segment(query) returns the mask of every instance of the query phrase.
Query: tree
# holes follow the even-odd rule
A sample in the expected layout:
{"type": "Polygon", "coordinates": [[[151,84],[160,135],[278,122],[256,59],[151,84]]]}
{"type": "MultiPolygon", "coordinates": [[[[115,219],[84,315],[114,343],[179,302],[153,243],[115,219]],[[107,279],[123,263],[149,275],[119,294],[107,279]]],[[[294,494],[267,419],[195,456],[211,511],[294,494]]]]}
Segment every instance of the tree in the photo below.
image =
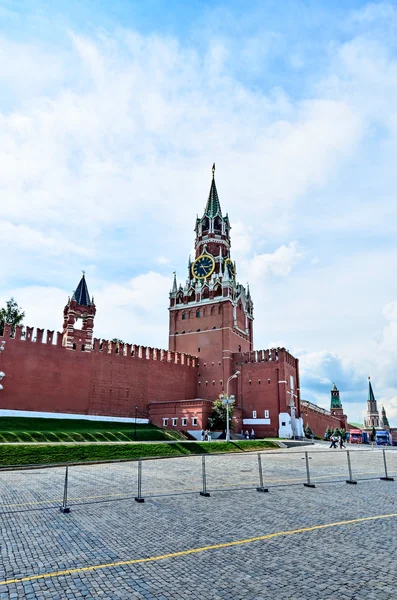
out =
{"type": "Polygon", "coordinates": [[[314,434],[313,433],[308,423],[307,424],[305,428],[305,436],[308,438],[312,438],[310,437],[314,434]]]}
{"type": "Polygon", "coordinates": [[[376,430],[374,426],[373,425],[372,430],[370,435],[371,441],[372,443],[376,441],[376,430]]]}
{"type": "Polygon", "coordinates": [[[327,440],[331,437],[332,433],[332,431],[329,425],[328,425],[325,432],[324,437],[325,440],[327,440]]]}
{"type": "Polygon", "coordinates": [[[114,338],[110,341],[113,343],[117,345],[124,344],[123,340],[116,338],[114,338]]]}
{"type": "MultiPolygon", "coordinates": [[[[227,409],[225,404],[224,406],[222,399],[219,398],[213,402],[213,408],[211,416],[209,418],[209,424],[212,429],[226,431],[226,423],[227,409]]],[[[229,424],[231,430],[234,426],[233,417],[235,411],[234,402],[229,405],[229,424]]]]}
{"type": "Polygon", "coordinates": [[[333,436],[335,437],[339,437],[341,436],[341,432],[340,431],[338,428],[335,428],[333,432],[333,436]]]}
{"type": "Polygon", "coordinates": [[[25,312],[21,309],[13,297],[11,297],[6,303],[6,307],[0,308],[0,331],[3,332],[4,330],[4,325],[7,324],[11,325],[11,335],[14,335],[15,333],[16,326],[21,325],[23,320],[25,316],[25,312]]]}

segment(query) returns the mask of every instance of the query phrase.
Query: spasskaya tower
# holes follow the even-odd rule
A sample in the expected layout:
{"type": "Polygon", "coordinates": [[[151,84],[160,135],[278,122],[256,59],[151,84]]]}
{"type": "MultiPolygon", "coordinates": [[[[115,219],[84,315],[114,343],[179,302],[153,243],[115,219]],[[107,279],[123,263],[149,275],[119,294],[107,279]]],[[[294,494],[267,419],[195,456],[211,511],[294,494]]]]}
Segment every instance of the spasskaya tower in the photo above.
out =
{"type": "Polygon", "coordinates": [[[215,163],[212,168],[212,180],[209,195],[203,216],[195,221],[195,256],[193,262],[189,256],[188,267],[188,276],[184,286],[178,285],[175,273],[170,298],[169,350],[195,355],[199,358],[198,377],[198,397],[215,400],[224,389],[228,378],[234,371],[232,354],[253,351],[253,306],[249,289],[238,283],[236,265],[231,256],[230,224],[228,215],[223,217],[215,182],[215,163]]]}

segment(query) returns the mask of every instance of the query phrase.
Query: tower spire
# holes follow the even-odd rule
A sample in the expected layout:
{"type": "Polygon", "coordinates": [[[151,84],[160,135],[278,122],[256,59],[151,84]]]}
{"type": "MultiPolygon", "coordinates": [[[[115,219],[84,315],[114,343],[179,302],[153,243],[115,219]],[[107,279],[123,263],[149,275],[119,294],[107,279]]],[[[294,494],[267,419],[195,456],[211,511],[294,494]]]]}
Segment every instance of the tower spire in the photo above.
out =
{"type": "Polygon", "coordinates": [[[177,293],[177,286],[176,271],[174,271],[173,276],[173,282],[172,293],[177,293]]]}
{"type": "Polygon", "coordinates": [[[82,271],[82,276],[80,281],[76,289],[73,294],[72,299],[82,306],[89,306],[92,304],[90,298],[86,281],[85,276],[85,271],[82,271]]]}
{"type": "Polygon", "coordinates": [[[210,190],[209,195],[205,209],[204,214],[206,216],[209,218],[213,218],[216,216],[222,217],[222,213],[219,199],[216,187],[215,180],[215,163],[213,163],[212,170],[212,178],[210,190]]]}

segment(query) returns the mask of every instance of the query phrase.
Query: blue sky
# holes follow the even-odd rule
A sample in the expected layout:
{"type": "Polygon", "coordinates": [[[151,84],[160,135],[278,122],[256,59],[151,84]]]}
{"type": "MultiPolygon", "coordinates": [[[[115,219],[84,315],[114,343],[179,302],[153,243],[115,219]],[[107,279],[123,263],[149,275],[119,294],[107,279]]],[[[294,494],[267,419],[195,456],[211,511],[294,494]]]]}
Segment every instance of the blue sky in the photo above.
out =
{"type": "Polygon", "coordinates": [[[397,243],[395,234],[397,218],[395,154],[397,150],[397,2],[343,1],[228,2],[116,1],[56,2],[2,0],[0,6],[0,198],[3,216],[0,226],[1,273],[0,302],[13,295],[26,311],[26,325],[60,329],[63,305],[85,269],[90,290],[97,303],[96,336],[166,347],[168,290],[174,269],[183,282],[192,245],[195,214],[202,211],[209,191],[212,161],[217,163],[216,180],[222,207],[231,216],[233,251],[242,284],[249,280],[255,305],[255,347],[285,345],[301,359],[302,396],[327,407],[332,381],[336,381],[350,419],[361,420],[370,374],[379,403],[384,402],[392,423],[397,426],[397,243]]]}

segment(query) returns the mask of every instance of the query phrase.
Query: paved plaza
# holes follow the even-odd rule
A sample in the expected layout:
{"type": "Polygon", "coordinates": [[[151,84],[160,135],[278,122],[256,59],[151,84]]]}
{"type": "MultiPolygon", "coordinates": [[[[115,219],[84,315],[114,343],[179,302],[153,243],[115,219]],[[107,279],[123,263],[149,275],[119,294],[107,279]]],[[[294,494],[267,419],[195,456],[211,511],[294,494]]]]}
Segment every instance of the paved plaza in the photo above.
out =
{"type": "Polygon", "coordinates": [[[211,497],[199,496],[202,486],[202,458],[192,457],[142,462],[142,503],[135,502],[137,463],[69,467],[68,514],[59,512],[62,497],[65,468],[12,471],[0,471],[0,533],[1,539],[0,600],[25,598],[78,599],[183,599],[187,598],[305,600],[393,600],[397,597],[397,452],[391,449],[386,452],[388,472],[396,481],[382,481],[378,478],[385,475],[382,450],[351,451],[352,478],[357,484],[346,484],[349,477],[346,452],[319,447],[308,447],[312,488],[302,486],[307,480],[305,455],[303,449],[261,453],[263,476],[268,493],[256,492],[259,483],[258,454],[206,456],[207,487],[211,497]]]}

